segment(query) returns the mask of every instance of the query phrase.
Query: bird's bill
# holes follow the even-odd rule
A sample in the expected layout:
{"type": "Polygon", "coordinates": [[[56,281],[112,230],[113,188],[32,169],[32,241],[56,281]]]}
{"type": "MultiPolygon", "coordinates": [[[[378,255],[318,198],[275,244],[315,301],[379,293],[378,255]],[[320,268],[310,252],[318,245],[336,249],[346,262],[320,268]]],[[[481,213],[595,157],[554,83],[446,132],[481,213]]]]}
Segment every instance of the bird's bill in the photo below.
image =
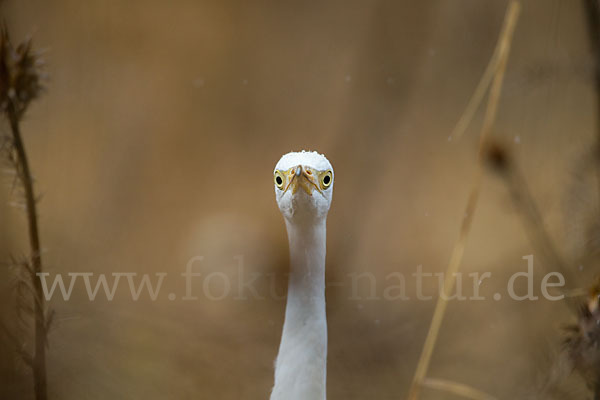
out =
{"type": "Polygon", "coordinates": [[[291,188],[292,194],[296,194],[299,188],[303,189],[308,195],[312,196],[313,191],[316,189],[319,193],[323,194],[317,181],[318,173],[317,171],[309,167],[298,165],[284,172],[285,175],[288,181],[287,187],[284,189],[284,193],[291,188]]]}

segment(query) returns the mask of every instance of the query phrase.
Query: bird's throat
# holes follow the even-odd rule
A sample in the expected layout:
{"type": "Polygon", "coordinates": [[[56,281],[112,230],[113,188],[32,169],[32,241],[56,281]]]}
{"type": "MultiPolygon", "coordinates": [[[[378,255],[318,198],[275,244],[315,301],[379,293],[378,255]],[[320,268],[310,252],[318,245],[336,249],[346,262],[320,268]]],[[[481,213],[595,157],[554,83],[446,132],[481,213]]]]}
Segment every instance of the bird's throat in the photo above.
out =
{"type": "Polygon", "coordinates": [[[290,250],[290,271],[284,328],[276,365],[275,382],[271,400],[320,400],[325,399],[327,345],[327,328],[325,308],[325,275],[326,229],[325,219],[309,224],[298,224],[286,221],[290,250]]]}

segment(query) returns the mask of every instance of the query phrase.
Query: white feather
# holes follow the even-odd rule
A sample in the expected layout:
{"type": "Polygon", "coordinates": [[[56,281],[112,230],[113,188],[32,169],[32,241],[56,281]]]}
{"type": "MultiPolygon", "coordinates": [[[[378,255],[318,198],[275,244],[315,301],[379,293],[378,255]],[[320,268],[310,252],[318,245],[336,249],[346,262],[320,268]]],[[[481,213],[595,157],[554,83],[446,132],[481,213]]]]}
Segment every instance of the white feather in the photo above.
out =
{"type": "MultiPolygon", "coordinates": [[[[333,180],[331,186],[322,193],[316,192],[310,195],[301,190],[284,192],[276,187],[276,199],[285,220],[290,248],[290,273],[285,321],[275,371],[275,383],[270,400],[325,400],[326,394],[327,326],[325,308],[325,264],[326,242],[326,217],[331,203],[333,187],[333,180]]],[[[318,153],[305,151],[285,154],[276,165],[276,170],[288,170],[299,165],[313,168],[320,171],[332,170],[332,166],[324,156],[318,153]]]]}

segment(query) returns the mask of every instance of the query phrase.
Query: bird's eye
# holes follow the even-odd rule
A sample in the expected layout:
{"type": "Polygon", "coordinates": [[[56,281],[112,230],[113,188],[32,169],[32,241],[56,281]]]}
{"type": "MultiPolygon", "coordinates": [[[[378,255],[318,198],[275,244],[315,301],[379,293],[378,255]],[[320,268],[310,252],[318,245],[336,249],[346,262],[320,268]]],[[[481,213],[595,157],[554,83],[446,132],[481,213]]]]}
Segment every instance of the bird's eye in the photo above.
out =
{"type": "Polygon", "coordinates": [[[283,175],[279,171],[275,171],[274,178],[274,182],[276,186],[280,189],[283,189],[284,181],[283,175]]]}
{"type": "Polygon", "coordinates": [[[332,183],[332,173],[331,171],[327,171],[322,174],[320,182],[321,183],[321,187],[322,189],[326,189],[330,187],[332,183]]]}

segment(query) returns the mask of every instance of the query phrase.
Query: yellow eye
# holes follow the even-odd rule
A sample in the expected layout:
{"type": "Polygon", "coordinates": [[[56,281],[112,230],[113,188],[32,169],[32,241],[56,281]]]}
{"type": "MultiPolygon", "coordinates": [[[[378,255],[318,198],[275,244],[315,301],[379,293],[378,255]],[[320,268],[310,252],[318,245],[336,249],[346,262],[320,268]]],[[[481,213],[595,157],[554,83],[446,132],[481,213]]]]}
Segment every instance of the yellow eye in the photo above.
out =
{"type": "Polygon", "coordinates": [[[320,178],[320,184],[322,189],[326,189],[330,187],[332,183],[333,180],[332,173],[330,170],[323,172],[320,178]]]}
{"type": "Polygon", "coordinates": [[[283,189],[285,180],[283,174],[279,171],[275,171],[274,176],[274,181],[275,185],[280,189],[283,189]]]}

